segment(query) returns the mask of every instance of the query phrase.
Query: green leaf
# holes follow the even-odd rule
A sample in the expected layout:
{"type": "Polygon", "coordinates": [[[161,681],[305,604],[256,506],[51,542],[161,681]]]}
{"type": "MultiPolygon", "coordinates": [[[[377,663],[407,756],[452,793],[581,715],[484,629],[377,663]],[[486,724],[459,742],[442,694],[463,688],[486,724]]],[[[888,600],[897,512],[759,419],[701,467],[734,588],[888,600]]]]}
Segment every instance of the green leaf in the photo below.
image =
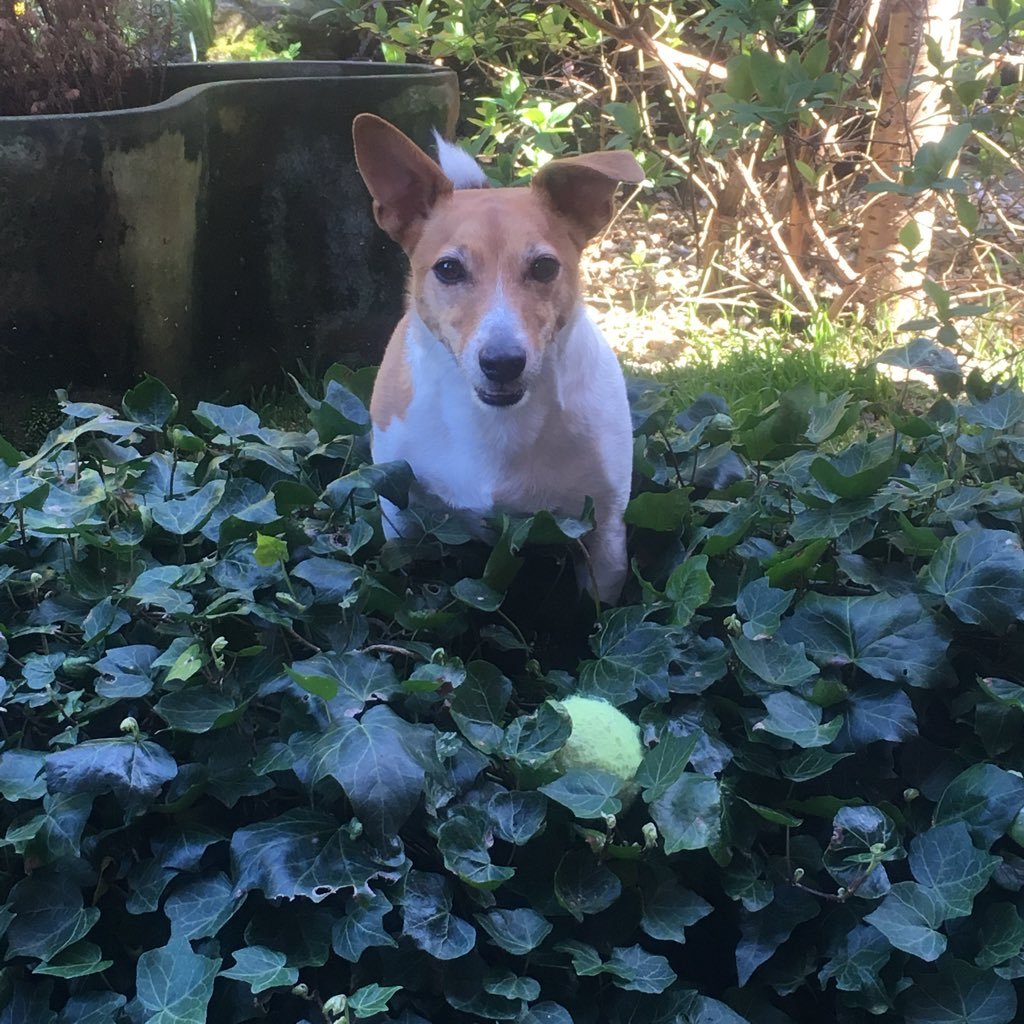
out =
{"type": "Polygon", "coordinates": [[[16,883],[10,892],[8,907],[15,915],[6,930],[7,952],[10,957],[25,956],[48,961],[83,938],[100,919],[100,911],[94,907],[84,907],[82,892],[74,880],[64,875],[42,870],[16,883]]]}
{"type": "Polygon", "coordinates": [[[1024,805],[1024,780],[992,764],[978,763],[968,768],[954,779],[945,789],[934,812],[934,825],[940,825],[961,821],[967,825],[973,841],[987,849],[993,845],[1006,831],[1024,805]]]}
{"type": "Polygon", "coordinates": [[[357,566],[332,559],[314,556],[299,563],[290,573],[292,577],[307,582],[313,587],[315,594],[314,603],[320,605],[334,605],[344,600],[351,592],[362,576],[362,570],[357,566]]]}
{"type": "Polygon", "coordinates": [[[823,986],[830,980],[835,980],[838,990],[849,992],[866,992],[876,994],[879,988],[878,976],[891,957],[892,947],[885,936],[875,928],[861,923],[843,936],[835,953],[820,971],[818,977],[823,986]]]}
{"type": "Polygon", "coordinates": [[[677,976],[664,956],[647,953],[638,944],[631,947],[614,948],[606,963],[606,970],[614,975],[613,981],[616,986],[625,990],[656,994],[664,991],[675,982],[677,976]]]}
{"type": "Polygon", "coordinates": [[[183,536],[198,530],[207,520],[224,495],[225,487],[225,480],[212,480],[197,491],[188,496],[169,500],[151,506],[151,513],[154,521],[169,533],[178,536],[183,536]]]}
{"type": "Polygon", "coordinates": [[[710,599],[712,588],[712,581],[707,572],[708,559],[706,555],[689,557],[672,572],[668,579],[665,592],[666,596],[673,604],[673,623],[680,625],[687,625],[697,610],[710,599]]]}
{"type": "Polygon", "coordinates": [[[340,828],[334,816],[300,808],[235,830],[231,840],[232,874],[236,891],[261,890],[268,899],[304,897],[317,902],[342,889],[363,890],[370,880],[385,872],[384,867],[373,857],[365,844],[353,839],[344,827],[340,828]]]}
{"type": "Polygon", "coordinates": [[[213,993],[213,986],[221,961],[195,954],[185,937],[173,937],[166,946],[145,952],[139,957],[137,968],[137,987],[138,999],[146,1011],[148,1024],[207,1024],[207,1008],[213,993]]]}
{"type": "Polygon", "coordinates": [[[822,863],[833,879],[842,887],[856,892],[857,896],[864,899],[878,899],[887,894],[891,887],[883,862],[903,857],[904,853],[896,835],[894,822],[883,812],[872,805],[845,806],[836,813],[833,821],[832,838],[822,859],[822,863]]]}
{"type": "Polygon", "coordinates": [[[244,705],[236,706],[235,701],[223,693],[201,686],[191,686],[165,695],[153,708],[174,730],[190,733],[204,733],[227,726],[237,719],[244,709],[244,705]]]}
{"type": "Polygon", "coordinates": [[[1024,553],[1019,536],[1008,531],[973,528],[944,540],[928,565],[922,572],[921,579],[926,590],[943,598],[950,609],[961,621],[1003,634],[1015,621],[1024,621],[1024,553]]]}
{"type": "Polygon", "coordinates": [[[493,612],[499,609],[504,599],[504,595],[495,590],[484,581],[465,578],[456,583],[451,590],[452,596],[469,607],[486,612],[493,612]]]}
{"type": "Polygon", "coordinates": [[[230,978],[247,983],[254,995],[271,988],[283,986],[292,986],[298,981],[299,973],[296,968],[286,966],[287,960],[285,954],[263,946],[248,946],[237,950],[232,955],[235,961],[233,966],[220,972],[218,976],[230,978]]]}
{"type": "Polygon", "coordinates": [[[552,799],[566,806],[577,818],[586,819],[597,818],[617,814],[623,806],[617,795],[623,786],[623,780],[617,776],[608,772],[591,769],[572,769],[551,783],[540,787],[540,791],[552,799]]]}
{"type": "Polygon", "coordinates": [[[769,716],[756,723],[754,728],[791,741],[803,748],[826,746],[835,739],[843,725],[843,715],[838,715],[822,726],[822,708],[788,691],[766,695],[763,700],[769,716]]]}
{"type": "Polygon", "coordinates": [[[817,458],[810,465],[810,474],[828,490],[841,498],[852,499],[870,496],[887,483],[898,462],[898,458],[890,453],[891,449],[887,444],[884,450],[872,445],[856,444],[831,459],[817,458]]]}
{"type": "Polygon", "coordinates": [[[542,916],[530,908],[496,909],[476,916],[477,921],[490,937],[494,944],[515,956],[525,956],[537,947],[552,930],[552,925],[542,916]]]}
{"type": "Polygon", "coordinates": [[[103,959],[100,947],[85,940],[81,940],[52,957],[47,963],[36,966],[33,971],[33,975],[53,976],[67,979],[87,976],[107,970],[113,964],[113,960],[103,959]]]}
{"type": "Polygon", "coordinates": [[[451,914],[452,898],[449,885],[442,876],[412,869],[407,876],[401,902],[404,919],[403,933],[418,947],[437,959],[443,961],[453,960],[465,955],[475,946],[477,936],[474,928],[464,920],[451,914]]]}
{"type": "Polygon", "coordinates": [[[836,764],[852,755],[852,753],[833,753],[817,748],[812,748],[796,753],[782,761],[779,768],[784,776],[794,782],[804,782],[816,778],[829,772],[836,764]]]}
{"type": "Polygon", "coordinates": [[[846,704],[845,715],[845,727],[841,736],[852,748],[860,748],[878,741],[903,742],[918,735],[917,720],[910,700],[904,691],[895,684],[875,682],[868,683],[851,688],[846,704]]]}
{"type": "Polygon", "coordinates": [[[645,886],[642,893],[643,913],[640,923],[642,930],[653,939],[681,943],[685,941],[684,930],[712,913],[712,906],[698,895],[683,887],[673,878],[669,877],[654,885],[645,886]]]}
{"type": "Polygon", "coordinates": [[[790,937],[797,926],[816,917],[820,910],[818,902],[808,894],[797,888],[777,888],[773,902],[763,910],[753,914],[747,914],[741,922],[741,937],[735,952],[737,970],[740,986],[746,985],[754,971],[773,956],[790,937]]]}
{"type": "Polygon", "coordinates": [[[629,525],[664,533],[674,533],[680,530],[689,511],[689,495],[678,487],[665,492],[643,492],[631,500],[624,513],[624,521],[629,525]]]}
{"type": "Polygon", "coordinates": [[[506,729],[500,752],[522,767],[531,768],[546,764],[565,743],[572,731],[572,721],[567,712],[557,703],[549,701],[543,704],[532,714],[514,719],[506,729]]]}
{"type": "Polygon", "coordinates": [[[399,717],[387,705],[377,705],[365,713],[359,721],[344,717],[328,730],[317,744],[314,754],[314,781],[331,775],[342,786],[355,812],[375,842],[383,843],[397,833],[414,808],[423,790],[425,774],[424,763],[430,730],[412,725],[399,717]]]}
{"type": "Polygon", "coordinates": [[[644,790],[644,799],[649,803],[657,799],[681,776],[702,737],[698,730],[682,737],[666,731],[655,746],[646,752],[633,782],[644,790]]]}
{"type": "Polygon", "coordinates": [[[521,847],[537,834],[544,825],[548,801],[538,792],[503,791],[496,794],[488,801],[487,810],[497,837],[521,847]]]}
{"type": "Polygon", "coordinates": [[[454,815],[441,824],[437,836],[438,849],[444,859],[445,867],[467,884],[480,889],[493,890],[515,875],[515,869],[496,865],[492,862],[488,853],[488,830],[481,814],[471,815],[454,815]]]}
{"type": "Polygon", "coordinates": [[[309,414],[310,421],[313,425],[321,442],[328,442],[339,436],[357,435],[364,434],[369,430],[370,420],[367,408],[359,398],[336,380],[330,380],[327,384],[324,398],[309,414]]]}
{"type": "Polygon", "coordinates": [[[463,736],[476,748],[487,754],[494,753],[502,743],[504,732],[501,726],[512,691],[511,682],[493,665],[480,661],[472,661],[466,667],[466,678],[453,694],[450,705],[452,717],[463,736]]]}
{"type": "Polygon", "coordinates": [[[158,428],[164,426],[177,414],[178,400],[161,381],[146,373],[142,382],[129,390],[124,396],[121,407],[127,417],[144,425],[158,428]]]}
{"type": "Polygon", "coordinates": [[[389,986],[383,987],[373,983],[358,989],[349,996],[347,1006],[357,1018],[364,1018],[385,1012],[389,1001],[396,993],[402,990],[402,986],[389,986]]]}
{"type": "Polygon", "coordinates": [[[967,826],[961,820],[948,824],[938,825],[917,836],[911,843],[909,861],[911,870],[916,880],[929,888],[937,898],[945,918],[964,917],[970,915],[974,898],[984,887],[1000,860],[973,847],[967,826]]]}
{"type": "Polygon", "coordinates": [[[1016,957],[1024,946],[1024,922],[1013,903],[999,902],[987,907],[979,922],[978,932],[980,940],[978,952],[975,957],[975,963],[983,969],[989,969],[1016,957]]]}
{"type": "Polygon", "coordinates": [[[817,666],[806,658],[803,643],[798,643],[791,646],[782,642],[777,638],[759,641],[750,639],[744,635],[731,637],[733,649],[739,659],[748,669],[765,682],[779,687],[796,687],[819,674],[817,666]]]}
{"type": "Polygon", "coordinates": [[[216,936],[221,929],[233,916],[241,905],[242,897],[237,894],[229,879],[222,872],[209,877],[190,879],[175,887],[164,903],[164,911],[171,923],[171,937],[178,935],[190,940],[216,936]]]}
{"type": "Polygon", "coordinates": [[[890,892],[876,909],[863,919],[873,925],[897,948],[928,962],[936,960],[946,949],[946,937],[936,930],[945,919],[940,898],[931,889],[914,882],[900,882],[893,885],[890,892]]]}
{"type": "Polygon", "coordinates": [[[754,641],[766,639],[774,635],[780,624],[782,615],[787,611],[795,596],[793,591],[773,588],[766,577],[762,577],[746,585],[738,594],[736,604],[737,615],[743,620],[743,635],[750,640],[754,641]]]}
{"type": "Polygon", "coordinates": [[[956,959],[946,962],[938,973],[919,976],[905,994],[903,1008],[905,1024],[1010,1024],[1017,1019],[1018,1001],[1011,983],[956,959]]]}
{"type": "Polygon", "coordinates": [[[46,792],[46,780],[43,773],[45,753],[31,750],[7,749],[0,753],[0,793],[6,801],[31,800],[39,800],[46,792]]]}
{"type": "Polygon", "coordinates": [[[589,854],[572,852],[564,855],[555,873],[554,882],[554,893],[558,903],[578,921],[582,921],[585,914],[596,914],[610,907],[621,895],[621,883],[618,877],[606,866],[589,854]]]}
{"type": "Polygon", "coordinates": [[[356,963],[367,949],[381,946],[394,947],[398,944],[384,927],[383,920],[394,907],[383,893],[372,890],[369,895],[360,892],[346,902],[344,915],[334,921],[332,933],[332,947],[339,956],[352,963],[356,963]]]}
{"type": "Polygon", "coordinates": [[[604,615],[596,637],[590,644],[598,660],[585,661],[580,664],[578,693],[605,699],[617,706],[634,699],[638,691],[655,700],[667,698],[668,666],[674,652],[667,627],[645,621],[647,611],[637,605],[613,610],[604,615]]]}
{"type": "Polygon", "coordinates": [[[196,419],[211,431],[217,431],[229,441],[246,440],[262,440],[262,434],[259,416],[246,406],[239,404],[231,406],[222,406],[206,402],[199,402],[194,413],[196,419]]]}
{"type": "Polygon", "coordinates": [[[267,567],[279,563],[287,562],[289,555],[287,542],[277,537],[258,533],[256,539],[256,544],[253,558],[259,566],[267,567]]]}
{"type": "Polygon", "coordinates": [[[54,793],[95,795],[112,792],[127,810],[141,808],[152,802],[163,785],[177,775],[178,767],[173,757],[160,745],[150,740],[113,739],[89,741],[47,756],[45,769],[48,788],[54,793]]]}
{"type": "Polygon", "coordinates": [[[651,803],[651,814],[664,840],[664,848],[667,855],[683,850],[696,850],[718,845],[721,835],[721,796],[719,782],[713,778],[685,771],[651,803]]]}
{"type": "Polygon", "coordinates": [[[914,686],[932,686],[943,680],[948,672],[946,657],[949,635],[947,628],[912,595],[893,597],[881,594],[862,597],[826,596],[811,592],[783,624],[777,635],[791,644],[803,643],[808,656],[824,668],[854,665],[876,679],[909,683],[914,686]]]}

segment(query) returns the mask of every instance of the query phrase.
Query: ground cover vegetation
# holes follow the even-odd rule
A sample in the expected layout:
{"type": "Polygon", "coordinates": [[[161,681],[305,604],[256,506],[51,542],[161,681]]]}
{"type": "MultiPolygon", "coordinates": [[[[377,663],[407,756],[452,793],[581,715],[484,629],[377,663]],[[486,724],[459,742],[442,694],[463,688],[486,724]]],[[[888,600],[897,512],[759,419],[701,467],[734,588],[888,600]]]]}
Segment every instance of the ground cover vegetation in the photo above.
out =
{"type": "Polygon", "coordinates": [[[786,1023],[814,1019],[1011,1024],[1024,971],[1023,723],[1024,393],[960,373],[943,346],[921,339],[883,354],[889,364],[929,374],[942,389],[928,410],[875,406],[866,431],[862,400],[796,388],[765,409],[735,415],[711,395],[679,412],[664,384],[633,381],[637,486],[627,513],[634,572],[620,607],[599,613],[576,599],[570,557],[588,521],[547,515],[496,521],[493,546],[474,541],[455,517],[425,516],[422,540],[383,542],[378,495],[403,504],[409,468],[369,464],[366,401],[372,373],[334,368],[315,397],[304,387],[305,430],[275,430],[248,407],[200,403],[189,416],[153,378],[127,393],[121,410],[67,400],[64,422],[29,456],[2,443],[0,472],[1,747],[2,1022],[427,1021],[786,1023]],[[626,786],[635,755],[592,757],[570,746],[569,694],[604,699],[639,726],[643,760],[626,786]]]}
{"type": "MultiPolygon", "coordinates": [[[[521,1024],[802,1024],[806,1021],[1007,1024],[1017,1019],[1024,966],[1024,551],[1024,402],[1012,332],[1018,284],[1017,0],[966,10],[960,46],[923,39],[905,86],[932,86],[933,112],[904,108],[890,124],[939,123],[934,139],[906,132],[888,163],[870,152],[870,124],[885,104],[894,16],[882,5],[747,3],[337,3],[293,28],[304,55],[446,60],[464,76],[464,128],[497,181],[513,182],[552,155],[605,144],[636,148],[653,182],[605,238],[615,251],[588,266],[591,289],[647,326],[677,315],[661,365],[692,363],[630,382],[635,432],[634,496],[627,513],[633,573],[619,608],[599,611],[576,597],[572,561],[589,516],[495,520],[493,544],[476,541],[458,518],[424,515],[422,540],[384,542],[378,497],[404,504],[409,468],[369,463],[367,399],[374,371],[333,368],[322,381],[304,376],[290,418],[207,400],[188,410],[149,377],[116,408],[66,397],[38,445],[0,440],[0,1024],[511,1021],[521,1024]],[[873,304],[849,285],[861,250],[875,254],[880,294],[926,299],[904,332],[854,334],[841,318],[873,304]],[[620,722],[625,757],[580,751],[577,696],[606,700],[638,727],[643,753],[636,773],[633,728],[620,722]],[[863,236],[870,196],[894,196],[893,237],[863,236]],[[731,347],[714,353],[715,319],[731,347]]],[[[206,46],[215,8],[179,4],[168,50],[152,49],[114,6],[94,5],[102,24],[121,25],[121,41],[76,63],[56,45],[103,49],[106,30],[46,31],[65,4],[0,3],[0,52],[37,62],[0,61],[0,100],[79,110],[86,92],[60,78],[67,68],[114,83],[141,58],[206,46]]]]}

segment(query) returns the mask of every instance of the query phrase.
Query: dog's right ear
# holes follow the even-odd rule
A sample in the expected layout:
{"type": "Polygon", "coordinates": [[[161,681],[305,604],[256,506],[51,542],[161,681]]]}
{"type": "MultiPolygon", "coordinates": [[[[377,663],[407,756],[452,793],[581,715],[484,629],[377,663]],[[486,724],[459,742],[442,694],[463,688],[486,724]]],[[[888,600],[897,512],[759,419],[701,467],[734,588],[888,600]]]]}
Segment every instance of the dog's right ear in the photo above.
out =
{"type": "Polygon", "coordinates": [[[424,222],[437,200],[452,192],[453,186],[438,165],[401,132],[388,122],[372,114],[360,114],[354,119],[353,136],[357,167],[374,200],[374,214],[378,225],[408,253],[415,247],[424,222]]]}

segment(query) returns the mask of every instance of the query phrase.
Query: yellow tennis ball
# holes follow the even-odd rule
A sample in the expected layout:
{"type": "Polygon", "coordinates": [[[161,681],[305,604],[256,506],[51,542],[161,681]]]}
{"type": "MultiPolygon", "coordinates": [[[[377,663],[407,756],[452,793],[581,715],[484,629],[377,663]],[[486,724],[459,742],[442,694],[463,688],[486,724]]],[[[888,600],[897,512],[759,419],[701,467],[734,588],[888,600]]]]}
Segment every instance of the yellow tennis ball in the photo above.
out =
{"type": "Polygon", "coordinates": [[[605,771],[621,779],[624,786],[632,781],[645,753],[639,727],[626,715],[604,700],[582,696],[572,696],[559,703],[572,720],[572,731],[566,743],[552,758],[551,766],[560,773],[575,769],[589,769],[605,771]]]}

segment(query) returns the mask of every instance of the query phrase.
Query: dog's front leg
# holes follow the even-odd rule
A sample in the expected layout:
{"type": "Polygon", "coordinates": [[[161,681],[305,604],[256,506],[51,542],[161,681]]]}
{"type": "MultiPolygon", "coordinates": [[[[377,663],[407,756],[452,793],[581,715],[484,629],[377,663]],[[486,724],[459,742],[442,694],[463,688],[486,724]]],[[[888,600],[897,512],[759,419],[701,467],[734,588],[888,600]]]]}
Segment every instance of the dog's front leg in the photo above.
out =
{"type": "Polygon", "coordinates": [[[583,540],[587,556],[578,563],[577,574],[581,588],[593,594],[604,604],[613,605],[618,601],[627,573],[626,528],[620,516],[596,526],[583,540]]]}

